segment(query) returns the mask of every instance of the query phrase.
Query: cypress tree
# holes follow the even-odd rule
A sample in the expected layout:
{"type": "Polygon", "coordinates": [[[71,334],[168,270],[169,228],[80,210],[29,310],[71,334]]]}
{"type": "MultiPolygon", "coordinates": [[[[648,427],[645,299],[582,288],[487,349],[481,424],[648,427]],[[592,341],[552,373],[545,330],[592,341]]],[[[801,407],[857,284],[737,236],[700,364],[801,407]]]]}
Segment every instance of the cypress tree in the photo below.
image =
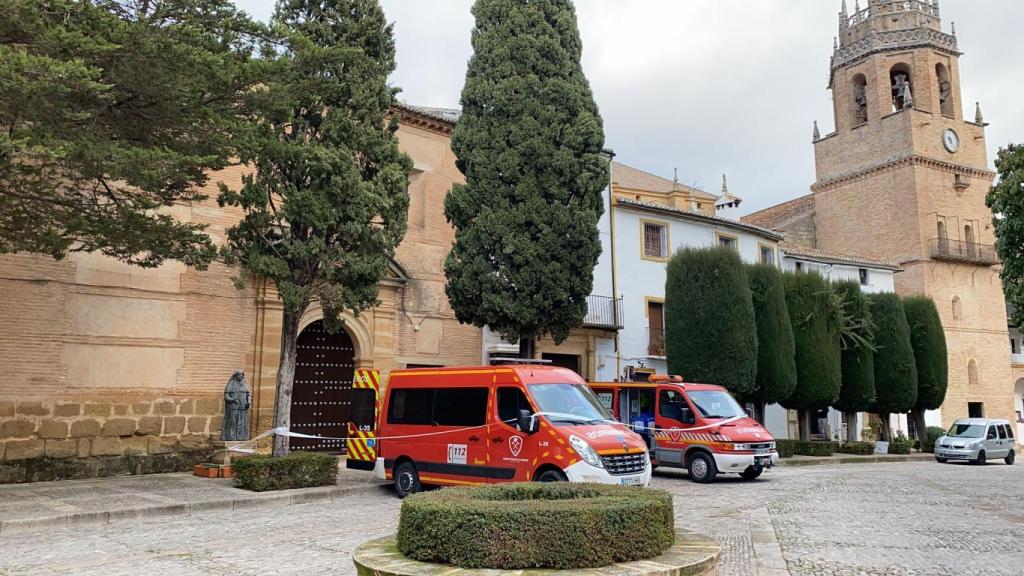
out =
{"type": "Polygon", "coordinates": [[[875,398],[873,328],[868,302],[858,283],[852,280],[834,283],[833,288],[840,300],[847,330],[853,333],[850,337],[842,338],[841,353],[841,384],[839,397],[833,404],[834,408],[843,412],[847,423],[847,441],[853,442],[857,440],[856,413],[871,410],[875,398]]]}
{"type": "Polygon", "coordinates": [[[764,422],[764,405],[783,401],[791,395],[796,385],[795,346],[793,332],[786,303],[783,275],[779,269],[773,266],[758,264],[746,267],[752,297],[757,339],[757,366],[754,389],[743,396],[743,400],[753,402],[756,408],[758,421],[764,422]]]}
{"type": "Polygon", "coordinates": [[[869,295],[870,310],[875,326],[875,347],[874,368],[876,395],[874,411],[881,416],[886,440],[890,440],[892,436],[889,428],[889,414],[906,413],[914,407],[917,399],[917,373],[914,354],[911,344],[909,328],[901,299],[897,295],[890,293],[869,295]]]}
{"type": "Polygon", "coordinates": [[[446,293],[459,321],[492,328],[508,341],[520,341],[522,356],[532,356],[534,341],[548,333],[559,344],[585,316],[595,268],[601,249],[597,223],[603,209],[603,190],[608,184],[607,160],[602,155],[604,137],[601,119],[580,63],[582,47],[573,6],[569,0],[477,0],[472,10],[476,20],[471,39],[474,47],[461,97],[462,114],[452,135],[452,149],[467,182],[453,186],[445,202],[445,214],[455,229],[455,243],[445,262],[446,293]]]}
{"type": "Polygon", "coordinates": [[[741,397],[753,392],[757,367],[758,350],[757,333],[750,287],[742,261],[736,251],[723,247],[709,248],[682,248],[672,257],[668,265],[665,292],[666,354],[669,373],[682,375],[688,381],[721,385],[741,397]]]}
{"type": "MultiPolygon", "coordinates": [[[[390,257],[406,232],[408,200],[406,190],[411,160],[399,151],[396,135],[398,118],[386,119],[397,91],[386,83],[396,64],[392,30],[377,0],[280,0],[272,20],[289,38],[266,85],[255,130],[242,159],[255,165],[255,174],[245,178],[241,191],[221,190],[220,203],[243,208],[243,220],[227,232],[226,258],[239,261],[255,275],[273,280],[283,304],[281,360],[278,372],[274,427],[289,427],[299,321],[314,299],[322,306],[325,327],[332,332],[342,328],[340,313],[347,310],[356,315],[375,304],[379,286],[387,271],[390,257]]],[[[274,436],[274,455],[288,452],[288,436],[274,436]]]]}
{"type": "Polygon", "coordinates": [[[922,451],[930,449],[926,444],[928,437],[924,417],[925,411],[939,408],[944,401],[948,383],[948,352],[943,328],[938,311],[933,300],[925,296],[911,296],[903,299],[903,305],[908,324],[915,363],[917,378],[917,398],[912,411],[915,422],[915,427],[922,451]]]}
{"type": "Polygon", "coordinates": [[[782,402],[783,406],[800,411],[800,436],[802,440],[810,440],[810,411],[828,407],[838,398],[841,380],[841,366],[839,333],[840,317],[829,284],[817,273],[784,274],[787,307],[794,335],[797,384],[789,398],[782,402]]]}

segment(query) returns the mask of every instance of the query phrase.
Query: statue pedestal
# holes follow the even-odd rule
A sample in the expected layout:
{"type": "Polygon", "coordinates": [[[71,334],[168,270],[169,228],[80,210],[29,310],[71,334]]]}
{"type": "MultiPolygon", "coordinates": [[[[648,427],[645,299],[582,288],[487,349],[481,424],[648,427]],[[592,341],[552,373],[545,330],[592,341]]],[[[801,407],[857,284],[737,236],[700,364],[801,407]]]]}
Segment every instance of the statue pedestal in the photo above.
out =
{"type": "Polygon", "coordinates": [[[227,441],[217,440],[212,443],[215,451],[210,462],[221,465],[226,466],[231,464],[232,457],[242,456],[246,453],[232,451],[231,448],[240,447],[248,443],[247,441],[227,441]]]}

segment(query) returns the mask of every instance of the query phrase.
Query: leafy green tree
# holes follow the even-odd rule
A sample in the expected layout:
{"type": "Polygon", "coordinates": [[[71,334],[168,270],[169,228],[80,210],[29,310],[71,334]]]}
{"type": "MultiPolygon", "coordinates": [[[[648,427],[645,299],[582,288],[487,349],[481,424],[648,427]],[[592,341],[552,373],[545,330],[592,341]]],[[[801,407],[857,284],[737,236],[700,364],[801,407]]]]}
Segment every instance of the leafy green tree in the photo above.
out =
{"type": "Polygon", "coordinates": [[[757,339],[757,366],[754,389],[742,396],[742,400],[754,403],[756,410],[756,420],[764,423],[764,405],[783,401],[791,395],[796,386],[796,373],[794,337],[786,302],[783,275],[779,269],[773,266],[757,264],[746,267],[752,297],[757,339]]]}
{"type": "Polygon", "coordinates": [[[901,298],[892,292],[869,295],[870,310],[875,326],[875,348],[874,367],[876,398],[873,410],[881,416],[883,431],[886,441],[892,438],[889,422],[889,415],[906,413],[914,407],[917,399],[917,373],[914,354],[910,338],[910,331],[901,298]]]}
{"type": "Polygon", "coordinates": [[[535,340],[548,334],[559,344],[587,313],[586,300],[592,289],[593,271],[601,250],[597,222],[603,210],[602,190],[608,185],[607,160],[602,157],[603,135],[602,122],[580,63],[582,46],[570,0],[477,0],[472,9],[476,20],[472,35],[473,53],[461,96],[462,114],[452,135],[452,148],[467,182],[455,185],[445,200],[445,214],[455,229],[455,243],[445,262],[449,300],[460,322],[489,327],[509,341],[520,341],[522,357],[531,357],[535,340]]]}
{"type": "Polygon", "coordinates": [[[0,253],[25,251],[43,253],[59,259],[71,252],[97,252],[131,264],[152,268],[171,258],[202,270],[217,253],[202,225],[176,220],[166,209],[177,204],[199,202],[210,171],[224,168],[236,152],[233,142],[244,130],[244,100],[261,77],[263,65],[251,57],[264,30],[226,0],[4,0],[0,5],[0,181],[0,253]]]}
{"type": "Polygon", "coordinates": [[[840,328],[841,314],[828,282],[817,273],[784,274],[787,307],[794,336],[797,384],[789,398],[782,402],[783,406],[800,411],[800,439],[809,441],[811,411],[828,407],[838,398],[841,386],[840,328]]]}
{"type": "Polygon", "coordinates": [[[758,364],[758,340],[750,287],[745,268],[736,251],[725,247],[709,248],[683,248],[676,252],[668,263],[665,294],[666,355],[669,373],[682,375],[687,381],[722,385],[740,397],[753,393],[758,364]]]}
{"type": "Polygon", "coordinates": [[[993,226],[996,238],[995,249],[1001,262],[1001,277],[1006,298],[1015,308],[1011,321],[1017,326],[1024,326],[1024,251],[1020,250],[1024,243],[1024,145],[1010,143],[1007,147],[999,150],[995,163],[998,173],[998,184],[992,187],[986,198],[987,205],[993,212],[993,226]]]}
{"type": "MultiPolygon", "coordinates": [[[[393,33],[377,0],[280,0],[272,21],[288,37],[259,108],[259,128],[244,150],[243,160],[256,167],[239,192],[222,189],[221,203],[243,208],[245,218],[228,232],[226,258],[240,261],[253,274],[273,280],[284,306],[280,366],[278,372],[274,427],[289,427],[299,319],[315,299],[323,308],[325,328],[333,331],[342,328],[341,312],[357,314],[374,305],[391,256],[406,231],[408,200],[405,192],[412,161],[399,151],[396,135],[398,118],[386,119],[397,92],[386,83],[396,64],[393,33]]],[[[288,453],[288,438],[280,435],[274,439],[274,455],[288,453]]]]}
{"type": "Polygon", "coordinates": [[[909,329],[917,376],[917,397],[912,412],[919,441],[923,452],[927,448],[928,436],[924,416],[926,410],[938,409],[944,401],[948,383],[948,354],[944,331],[938,311],[933,300],[925,296],[912,296],[903,299],[903,305],[909,329]]]}
{"type": "Polygon", "coordinates": [[[847,423],[847,441],[857,441],[857,413],[870,410],[875,398],[873,328],[868,302],[856,281],[844,281],[832,284],[839,301],[848,328],[845,334],[841,330],[841,384],[839,398],[832,404],[834,408],[843,412],[847,423]]]}

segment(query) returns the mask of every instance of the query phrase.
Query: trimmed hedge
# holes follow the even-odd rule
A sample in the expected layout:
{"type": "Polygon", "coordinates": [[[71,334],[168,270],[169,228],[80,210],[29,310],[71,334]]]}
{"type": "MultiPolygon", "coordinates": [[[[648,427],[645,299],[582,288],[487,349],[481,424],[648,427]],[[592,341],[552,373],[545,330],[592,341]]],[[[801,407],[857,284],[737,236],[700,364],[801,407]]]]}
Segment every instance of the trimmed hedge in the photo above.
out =
{"type": "Polygon", "coordinates": [[[910,454],[914,441],[908,438],[901,433],[898,433],[889,443],[888,450],[888,454],[910,454]]]}
{"type": "Polygon", "coordinates": [[[275,490],[333,485],[337,482],[338,464],[337,457],[319,453],[303,452],[292,452],[282,457],[275,457],[268,455],[259,455],[233,459],[232,464],[237,487],[258,492],[275,490]]]}
{"type": "MultiPolygon", "coordinates": [[[[930,426],[926,428],[927,436],[926,446],[922,448],[918,447],[922,452],[933,453],[935,445],[939,438],[945,434],[946,430],[942,427],[930,426]]],[[[915,444],[919,444],[917,441],[915,444]]]]}
{"type": "Polygon", "coordinates": [[[833,455],[839,445],[835,442],[819,441],[781,440],[776,439],[776,448],[781,458],[787,458],[795,455],[806,456],[816,456],[821,457],[833,455]]]}
{"type": "Polygon", "coordinates": [[[514,483],[489,486],[448,488],[411,495],[403,501],[397,536],[398,549],[407,557],[421,561],[448,564],[464,568],[523,569],[541,568],[562,569],[588,568],[655,557],[666,551],[674,542],[674,523],[671,496],[665,491],[608,485],[556,483],[514,483]]]}
{"type": "Polygon", "coordinates": [[[870,442],[847,442],[836,447],[835,451],[839,453],[857,455],[870,455],[874,454],[874,443],[870,442]]]}

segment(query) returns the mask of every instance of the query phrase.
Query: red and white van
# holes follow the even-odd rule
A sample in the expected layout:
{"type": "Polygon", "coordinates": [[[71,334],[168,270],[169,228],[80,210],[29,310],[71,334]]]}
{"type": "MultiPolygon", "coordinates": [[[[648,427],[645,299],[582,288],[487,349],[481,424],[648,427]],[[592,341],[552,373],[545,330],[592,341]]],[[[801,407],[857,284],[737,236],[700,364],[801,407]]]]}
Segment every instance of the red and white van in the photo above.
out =
{"type": "Polygon", "coordinates": [[[613,419],[585,382],[573,371],[543,364],[394,370],[377,402],[376,390],[357,375],[358,386],[353,387],[350,435],[348,468],[373,469],[380,478],[392,480],[400,498],[424,485],[452,485],[531,481],[595,482],[645,486],[651,482],[651,468],[647,447],[642,437],[613,419]]]}
{"type": "Polygon", "coordinates": [[[778,457],[773,436],[755,420],[750,418],[725,388],[716,385],[684,383],[679,376],[651,376],[649,382],[618,382],[589,384],[604,406],[619,420],[641,433],[651,450],[651,460],[655,466],[686,468],[692,480],[704,483],[713,482],[720,473],[739,473],[744,479],[753,480],[777,463],[778,457]]]}

